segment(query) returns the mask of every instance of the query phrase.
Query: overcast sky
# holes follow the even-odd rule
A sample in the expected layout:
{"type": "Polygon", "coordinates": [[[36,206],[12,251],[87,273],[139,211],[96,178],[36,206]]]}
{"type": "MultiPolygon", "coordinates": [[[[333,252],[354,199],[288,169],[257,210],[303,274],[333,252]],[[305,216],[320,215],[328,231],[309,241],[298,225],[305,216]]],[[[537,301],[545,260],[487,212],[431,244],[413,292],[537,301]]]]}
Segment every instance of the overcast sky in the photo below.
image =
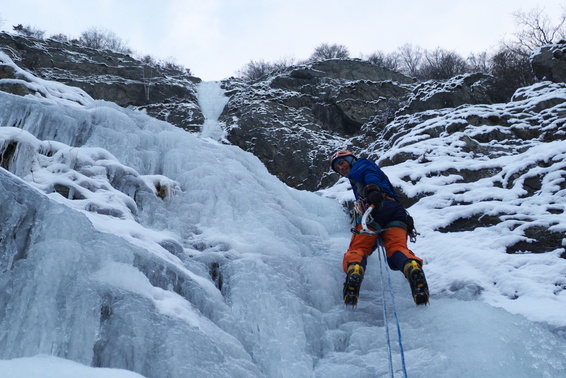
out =
{"type": "Polygon", "coordinates": [[[159,60],[171,60],[190,69],[194,75],[205,80],[219,80],[234,75],[251,60],[273,62],[283,59],[303,60],[311,55],[315,47],[322,43],[339,44],[347,47],[352,57],[363,57],[377,51],[390,52],[407,43],[431,50],[437,47],[455,51],[466,57],[471,53],[493,50],[503,38],[511,38],[516,29],[513,13],[518,10],[528,11],[541,6],[556,21],[566,5],[566,0],[269,0],[0,0],[1,30],[12,31],[12,25],[23,24],[45,31],[45,37],[61,33],[73,38],[93,27],[112,31],[138,54],[151,55],[159,60]]]}

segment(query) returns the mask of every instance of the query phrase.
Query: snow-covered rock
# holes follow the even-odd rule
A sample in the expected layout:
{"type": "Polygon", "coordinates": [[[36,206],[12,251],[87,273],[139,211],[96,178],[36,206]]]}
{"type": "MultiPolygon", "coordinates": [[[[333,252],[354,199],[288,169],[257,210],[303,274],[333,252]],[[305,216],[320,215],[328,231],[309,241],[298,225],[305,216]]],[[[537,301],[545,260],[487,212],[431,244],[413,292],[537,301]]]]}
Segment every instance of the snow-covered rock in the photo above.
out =
{"type": "Polygon", "coordinates": [[[537,49],[531,54],[532,65],[534,73],[539,80],[545,80],[560,83],[566,82],[566,40],[562,40],[557,43],[544,46],[537,49]]]}
{"type": "MultiPolygon", "coordinates": [[[[113,102],[124,107],[131,106],[144,110],[150,115],[189,130],[198,130],[204,119],[197,104],[195,85],[201,81],[185,72],[144,63],[128,55],[107,50],[103,51],[87,48],[71,42],[60,42],[52,39],[42,40],[0,32],[0,51],[4,52],[22,68],[43,79],[55,81],[84,90],[90,97],[113,102]]],[[[21,87],[12,86],[12,92],[23,89],[21,87]]],[[[4,74],[0,68],[0,77],[8,77],[4,74]]]]}

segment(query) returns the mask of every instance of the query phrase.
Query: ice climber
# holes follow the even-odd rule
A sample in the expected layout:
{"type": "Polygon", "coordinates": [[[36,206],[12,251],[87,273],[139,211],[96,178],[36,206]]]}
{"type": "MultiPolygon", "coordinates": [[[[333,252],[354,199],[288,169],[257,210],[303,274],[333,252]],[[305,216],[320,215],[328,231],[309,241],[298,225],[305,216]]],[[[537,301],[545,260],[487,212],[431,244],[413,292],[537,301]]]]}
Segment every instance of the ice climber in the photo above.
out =
{"type": "Polygon", "coordinates": [[[343,258],[343,268],[346,274],[343,292],[344,304],[353,306],[357,305],[360,288],[364,275],[368,256],[375,250],[380,238],[385,250],[389,267],[393,270],[399,270],[403,272],[410,285],[414,301],[418,305],[427,304],[429,299],[428,287],[422,267],[423,261],[412,252],[407,246],[408,232],[413,231],[412,219],[404,207],[400,204],[398,195],[384,172],[372,161],[365,159],[359,159],[348,151],[338,151],[331,156],[330,161],[331,168],[342,176],[348,178],[356,199],[354,206],[356,214],[356,221],[349,247],[343,258]],[[372,234],[362,232],[361,216],[370,206],[374,207],[367,225],[369,230],[379,232],[372,234]]]}

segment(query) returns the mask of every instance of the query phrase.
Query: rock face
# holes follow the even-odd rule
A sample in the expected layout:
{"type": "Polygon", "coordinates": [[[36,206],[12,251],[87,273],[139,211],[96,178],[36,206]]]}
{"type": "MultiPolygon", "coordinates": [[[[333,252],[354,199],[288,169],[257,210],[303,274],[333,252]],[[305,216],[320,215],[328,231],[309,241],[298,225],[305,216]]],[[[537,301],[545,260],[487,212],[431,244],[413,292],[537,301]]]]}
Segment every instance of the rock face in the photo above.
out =
{"type": "MultiPolygon", "coordinates": [[[[292,187],[311,191],[326,188],[334,184],[339,177],[328,168],[328,157],[337,149],[348,149],[361,156],[376,160],[383,167],[393,166],[414,167],[396,184],[406,206],[433,197],[440,186],[447,193],[432,227],[441,232],[456,232],[485,227],[497,227],[522,235],[507,245],[507,253],[527,251],[542,252],[563,248],[563,230],[557,229],[557,217],[564,217],[565,208],[562,199],[566,188],[563,164],[563,158],[548,155],[546,148],[566,139],[565,119],[566,91],[566,41],[538,49],[532,56],[533,69],[542,82],[517,91],[509,104],[494,104],[489,95],[490,77],[483,74],[468,74],[440,82],[422,82],[360,60],[332,60],[295,66],[261,81],[249,84],[233,78],[222,81],[229,99],[220,120],[225,127],[228,141],[257,156],[270,172],[292,187]],[[533,214],[514,213],[513,209],[540,202],[533,214]],[[507,209],[498,205],[509,200],[509,196],[496,198],[501,191],[512,194],[513,204],[507,209]],[[460,209],[457,214],[446,213],[453,208],[460,209]],[[414,172],[427,172],[425,176],[417,176],[414,172]]],[[[198,131],[204,120],[197,104],[195,86],[200,80],[178,72],[158,72],[126,55],[98,51],[52,41],[40,41],[0,33],[0,48],[20,65],[42,77],[82,88],[93,97],[143,109],[150,114],[191,131],[198,131]]],[[[0,90],[19,95],[29,94],[32,89],[17,80],[2,80],[0,90]]],[[[14,78],[18,75],[11,67],[0,65],[0,78],[14,78]]]]}
{"type": "Polygon", "coordinates": [[[535,76],[540,80],[546,80],[556,82],[566,82],[566,40],[562,40],[555,44],[544,46],[536,50],[532,55],[532,65],[535,76]]]}
{"type": "MultiPolygon", "coordinates": [[[[360,62],[335,60],[316,65],[293,68],[266,81],[251,85],[229,82],[231,98],[222,117],[227,126],[229,141],[253,153],[261,159],[270,171],[291,186],[301,189],[313,190],[319,188],[327,175],[328,168],[327,161],[332,150],[345,147],[348,139],[360,133],[362,125],[377,116],[392,115],[399,106],[400,101],[409,95],[410,86],[389,80],[397,74],[386,71],[382,81],[360,80],[351,81],[339,78],[338,73],[350,77],[357,77],[361,75],[354,68],[360,66],[367,71],[369,66],[360,62]],[[323,67],[331,72],[332,78],[324,76],[323,67]]],[[[375,79],[384,70],[375,66],[375,72],[371,77],[375,79]]],[[[410,78],[402,77],[404,81],[410,82],[410,78]]]]}
{"type": "Polygon", "coordinates": [[[429,220],[439,232],[459,232],[491,227],[514,231],[525,236],[507,245],[506,253],[537,252],[563,250],[563,232],[556,226],[566,210],[562,197],[566,191],[566,174],[562,151],[566,135],[564,124],[566,105],[566,84],[560,83],[542,82],[529,87],[519,89],[510,103],[489,105],[463,106],[458,108],[424,112],[398,117],[383,130],[380,137],[363,152],[384,167],[405,164],[412,166],[397,185],[407,206],[435,195],[437,188],[442,188],[447,202],[437,204],[441,210],[429,220]],[[537,208],[527,215],[521,208],[537,208]],[[454,216],[449,213],[455,208],[462,212],[454,216]],[[414,191],[417,185],[422,190],[414,191]],[[425,186],[431,191],[422,191],[425,186]]]}
{"type": "Polygon", "coordinates": [[[488,89],[491,78],[488,74],[476,73],[457,76],[449,80],[441,82],[433,81],[428,81],[418,85],[414,88],[413,93],[406,106],[397,113],[397,115],[411,114],[428,110],[448,108],[453,108],[467,104],[488,104],[492,103],[488,89]]]}
{"type": "Polygon", "coordinates": [[[81,88],[95,99],[100,99],[112,102],[124,107],[131,106],[145,110],[151,115],[189,130],[198,128],[204,120],[197,103],[195,92],[195,84],[201,80],[190,76],[185,72],[160,69],[144,64],[130,56],[106,50],[102,52],[70,43],[64,43],[52,40],[40,40],[0,33],[0,50],[8,55],[16,64],[42,78],[81,88]]]}
{"type": "Polygon", "coordinates": [[[358,155],[378,161],[381,166],[414,166],[401,181],[396,183],[404,204],[408,206],[435,196],[439,187],[451,192],[442,208],[466,210],[456,215],[436,214],[434,228],[441,232],[457,232],[482,228],[512,229],[520,237],[506,246],[507,253],[556,251],[562,249],[563,234],[554,227],[559,223],[556,217],[563,216],[565,208],[554,199],[566,190],[566,176],[559,174],[560,159],[551,159],[548,155],[528,154],[534,146],[566,139],[564,124],[565,86],[546,82],[518,90],[509,104],[494,104],[489,95],[490,77],[483,74],[468,74],[442,82],[414,83],[410,80],[393,81],[391,77],[371,76],[376,80],[360,79],[360,73],[348,73],[343,67],[329,68],[334,65],[355,69],[356,65],[346,61],[327,61],[324,66],[332,75],[327,76],[313,67],[298,67],[253,85],[231,82],[231,99],[223,115],[231,142],[253,153],[261,159],[271,172],[290,185],[301,189],[314,190],[332,185],[339,177],[328,168],[328,156],[337,149],[349,149],[358,155]],[[527,216],[512,209],[541,201],[547,205],[539,214],[527,216]],[[501,190],[505,193],[519,193],[512,207],[507,209],[500,205],[504,200],[495,195],[501,190]],[[415,172],[427,171],[426,176],[418,177],[415,172]],[[515,162],[505,166],[506,157],[515,162]],[[428,186],[431,192],[422,190],[428,186]]]}
{"type": "Polygon", "coordinates": [[[294,78],[310,80],[316,78],[326,78],[349,81],[366,80],[380,82],[389,80],[404,84],[410,84],[415,82],[416,80],[386,68],[375,65],[370,62],[354,59],[329,59],[294,68],[291,68],[289,75],[294,78]]]}
{"type": "Polygon", "coordinates": [[[337,178],[328,168],[328,158],[334,150],[348,148],[359,149],[373,141],[381,129],[398,115],[414,113],[433,109],[450,108],[466,104],[492,103],[487,90],[489,77],[482,74],[464,75],[443,83],[429,82],[420,84],[411,78],[364,61],[347,59],[343,60],[330,60],[290,68],[286,71],[264,81],[249,85],[232,81],[227,83],[231,98],[223,115],[227,128],[229,141],[253,153],[260,158],[270,171],[289,185],[300,189],[315,190],[327,186],[337,178]]]}

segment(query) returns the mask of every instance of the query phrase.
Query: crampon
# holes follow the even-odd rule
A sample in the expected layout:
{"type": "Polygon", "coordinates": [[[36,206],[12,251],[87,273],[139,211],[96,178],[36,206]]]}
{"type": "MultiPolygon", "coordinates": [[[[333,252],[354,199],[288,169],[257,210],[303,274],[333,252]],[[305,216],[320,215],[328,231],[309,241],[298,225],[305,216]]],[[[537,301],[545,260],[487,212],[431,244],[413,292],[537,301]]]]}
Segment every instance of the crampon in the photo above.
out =
{"type": "Polygon", "coordinates": [[[416,305],[427,305],[429,302],[429,294],[427,282],[424,273],[419,264],[415,260],[411,260],[405,265],[404,272],[406,277],[410,285],[413,298],[416,305]]]}
{"type": "Polygon", "coordinates": [[[348,306],[356,306],[358,302],[359,293],[364,274],[364,270],[362,266],[358,264],[352,264],[348,269],[348,273],[346,279],[344,283],[343,296],[344,300],[344,304],[348,306]]]}

